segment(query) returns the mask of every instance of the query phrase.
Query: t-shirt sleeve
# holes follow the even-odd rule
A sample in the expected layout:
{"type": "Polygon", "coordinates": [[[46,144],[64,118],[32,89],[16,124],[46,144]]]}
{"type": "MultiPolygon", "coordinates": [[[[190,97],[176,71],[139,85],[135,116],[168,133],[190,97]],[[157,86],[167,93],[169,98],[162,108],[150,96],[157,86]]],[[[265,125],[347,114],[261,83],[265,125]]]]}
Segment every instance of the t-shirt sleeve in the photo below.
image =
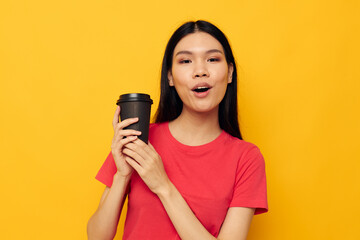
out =
{"type": "Polygon", "coordinates": [[[268,211],[267,196],[266,178],[265,169],[265,164],[264,159],[259,149],[254,145],[247,153],[240,158],[237,169],[236,176],[233,198],[230,204],[230,207],[244,207],[255,208],[255,214],[264,213],[268,211]]]}
{"type": "Polygon", "coordinates": [[[107,186],[110,187],[112,186],[113,178],[117,170],[117,168],[114,161],[112,153],[110,152],[102,166],[98,172],[95,178],[107,186]]]}

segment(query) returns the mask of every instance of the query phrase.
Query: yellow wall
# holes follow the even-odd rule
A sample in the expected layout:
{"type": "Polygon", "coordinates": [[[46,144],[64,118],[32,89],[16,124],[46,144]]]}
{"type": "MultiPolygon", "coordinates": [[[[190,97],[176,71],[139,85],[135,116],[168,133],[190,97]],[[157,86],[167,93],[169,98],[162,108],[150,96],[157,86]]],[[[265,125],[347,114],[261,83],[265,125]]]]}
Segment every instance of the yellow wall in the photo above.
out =
{"type": "Polygon", "coordinates": [[[359,1],[282,0],[274,1],[267,0],[221,1],[216,0],[152,1],[75,1],[16,0],[0,2],[0,148],[0,190],[0,239],[86,239],[86,222],[96,208],[104,187],[93,178],[109,151],[113,132],[111,124],[116,100],[120,94],[133,91],[150,93],[157,103],[159,96],[158,82],[161,60],[165,45],[173,30],[186,20],[205,19],[214,22],[228,35],[240,68],[239,97],[242,129],[245,139],[258,145],[266,157],[270,212],[254,218],[248,239],[288,240],[293,239],[359,239],[360,162],[359,145],[360,126],[359,19],[359,1]]]}

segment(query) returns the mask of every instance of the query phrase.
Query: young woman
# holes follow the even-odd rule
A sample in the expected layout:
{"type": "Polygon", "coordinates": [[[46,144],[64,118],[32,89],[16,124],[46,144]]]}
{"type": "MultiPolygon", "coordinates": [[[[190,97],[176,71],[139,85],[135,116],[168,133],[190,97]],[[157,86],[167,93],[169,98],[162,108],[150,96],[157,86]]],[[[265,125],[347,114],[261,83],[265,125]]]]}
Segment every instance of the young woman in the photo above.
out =
{"type": "Polygon", "coordinates": [[[137,138],[141,133],[134,130],[124,130],[124,128],[137,121],[137,117],[119,122],[120,107],[116,109],[113,121],[114,135],[112,143],[112,150],[96,177],[107,186],[103,194],[98,208],[88,223],[88,239],[114,239],[124,200],[128,194],[128,209],[124,232],[124,239],[162,239],[166,240],[177,239],[190,240],[213,239],[246,239],[253,215],[267,211],[266,181],[264,160],[258,148],[253,144],[242,140],[238,124],[237,107],[237,77],[235,61],[229,44],[225,36],[217,27],[206,21],[186,22],[176,30],[167,45],[162,65],[161,86],[161,95],[155,123],[150,125],[148,145],[137,138]]]}

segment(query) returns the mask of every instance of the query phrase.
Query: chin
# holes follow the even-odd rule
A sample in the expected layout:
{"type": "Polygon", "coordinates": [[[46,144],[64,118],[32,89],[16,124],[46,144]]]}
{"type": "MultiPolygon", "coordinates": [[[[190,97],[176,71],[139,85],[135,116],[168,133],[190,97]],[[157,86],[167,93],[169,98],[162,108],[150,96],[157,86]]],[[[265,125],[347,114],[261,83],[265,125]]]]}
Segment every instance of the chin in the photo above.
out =
{"type": "Polygon", "coordinates": [[[218,111],[218,109],[219,105],[215,106],[198,106],[193,108],[193,111],[200,113],[210,113],[214,111],[218,111]]]}

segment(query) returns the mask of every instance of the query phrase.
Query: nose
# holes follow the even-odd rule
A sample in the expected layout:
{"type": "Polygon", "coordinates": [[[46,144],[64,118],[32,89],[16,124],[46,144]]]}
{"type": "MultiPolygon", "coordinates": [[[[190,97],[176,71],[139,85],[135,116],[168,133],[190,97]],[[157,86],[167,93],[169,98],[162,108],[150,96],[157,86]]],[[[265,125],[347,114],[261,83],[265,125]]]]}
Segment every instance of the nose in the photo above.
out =
{"type": "Polygon", "coordinates": [[[193,78],[209,77],[209,73],[204,63],[198,63],[196,64],[195,65],[195,70],[194,68],[193,78]]]}

